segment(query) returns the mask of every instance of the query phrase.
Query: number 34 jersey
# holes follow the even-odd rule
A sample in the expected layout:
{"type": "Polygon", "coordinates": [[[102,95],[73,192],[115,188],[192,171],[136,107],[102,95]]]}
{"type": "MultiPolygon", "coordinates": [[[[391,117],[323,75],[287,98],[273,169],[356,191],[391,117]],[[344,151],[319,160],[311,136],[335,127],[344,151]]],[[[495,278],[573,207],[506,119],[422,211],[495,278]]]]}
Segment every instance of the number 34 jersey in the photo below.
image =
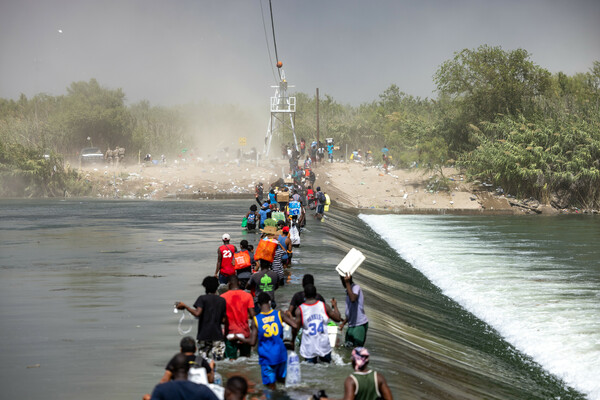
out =
{"type": "Polygon", "coordinates": [[[302,320],[302,338],[301,342],[300,353],[305,359],[309,358],[313,358],[317,356],[323,357],[330,353],[332,349],[329,341],[327,329],[328,316],[326,311],[325,304],[320,300],[313,304],[304,303],[300,305],[302,320]]]}
{"type": "Polygon", "coordinates": [[[287,352],[282,337],[283,329],[280,311],[272,310],[268,313],[260,313],[254,317],[254,321],[257,327],[258,333],[258,343],[259,365],[275,365],[287,362],[287,352]]]}

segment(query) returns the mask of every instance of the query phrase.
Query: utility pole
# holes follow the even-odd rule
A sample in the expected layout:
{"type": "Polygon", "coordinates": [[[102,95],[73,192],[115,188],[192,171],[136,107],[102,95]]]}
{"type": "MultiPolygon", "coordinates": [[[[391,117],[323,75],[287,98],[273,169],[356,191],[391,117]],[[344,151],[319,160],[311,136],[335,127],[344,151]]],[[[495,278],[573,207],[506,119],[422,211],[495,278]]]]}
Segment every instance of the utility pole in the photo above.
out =
{"type": "MultiPolygon", "coordinates": [[[[317,155],[320,144],[320,140],[319,119],[319,90],[320,89],[316,88],[316,123],[317,143],[317,155]]],[[[315,165],[318,159],[318,155],[315,160],[315,165]]]]}

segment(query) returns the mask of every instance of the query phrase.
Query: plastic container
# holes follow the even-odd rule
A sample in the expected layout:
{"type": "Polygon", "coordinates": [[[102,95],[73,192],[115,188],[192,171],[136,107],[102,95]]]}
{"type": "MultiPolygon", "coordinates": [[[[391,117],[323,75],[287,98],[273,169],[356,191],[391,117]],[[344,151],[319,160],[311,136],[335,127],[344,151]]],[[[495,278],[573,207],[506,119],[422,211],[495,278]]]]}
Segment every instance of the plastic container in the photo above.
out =
{"type": "Polygon", "coordinates": [[[290,326],[284,322],[282,323],[283,327],[283,341],[286,342],[291,342],[292,340],[292,330],[290,326]]]}
{"type": "Polygon", "coordinates": [[[300,384],[301,380],[300,361],[298,355],[292,351],[288,355],[286,378],[285,386],[287,387],[294,386],[300,384]]]}
{"type": "Polygon", "coordinates": [[[223,382],[223,381],[222,377],[220,373],[215,371],[214,374],[214,384],[217,385],[222,386],[223,382]]]}
{"type": "Polygon", "coordinates": [[[332,348],[336,346],[338,333],[338,327],[334,322],[333,324],[330,322],[327,327],[328,336],[329,338],[330,344],[332,348]]]}
{"type": "Polygon", "coordinates": [[[352,248],[336,267],[336,271],[342,276],[346,276],[348,274],[353,275],[354,273],[366,258],[362,253],[354,248],[352,248]]]}
{"type": "Polygon", "coordinates": [[[208,381],[206,369],[202,367],[196,365],[189,367],[188,376],[188,380],[198,384],[204,384],[204,385],[208,384],[208,381]]]}

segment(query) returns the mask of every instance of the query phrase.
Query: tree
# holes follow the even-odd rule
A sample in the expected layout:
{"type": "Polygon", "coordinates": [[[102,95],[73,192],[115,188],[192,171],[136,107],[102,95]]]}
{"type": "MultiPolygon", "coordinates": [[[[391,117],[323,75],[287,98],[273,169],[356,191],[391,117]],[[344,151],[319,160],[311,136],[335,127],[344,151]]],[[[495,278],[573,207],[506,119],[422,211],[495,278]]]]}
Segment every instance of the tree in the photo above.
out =
{"type": "Polygon", "coordinates": [[[450,136],[447,140],[455,151],[471,150],[474,145],[469,139],[468,124],[478,125],[482,121],[493,121],[499,115],[515,116],[521,114],[527,117],[535,113],[535,99],[539,96],[544,95],[550,87],[550,73],[532,62],[529,54],[524,48],[506,52],[499,46],[484,45],[474,50],[465,49],[455,54],[454,58],[443,63],[434,75],[434,80],[441,96],[448,96],[452,101],[452,108],[457,108],[459,113],[445,132],[450,136]]]}
{"type": "Polygon", "coordinates": [[[120,146],[127,147],[131,142],[131,122],[130,115],[124,104],[125,96],[121,89],[112,90],[101,87],[94,78],[87,82],[73,82],[67,90],[67,94],[63,102],[60,118],[57,123],[61,125],[65,133],[63,147],[71,151],[77,151],[88,144],[87,137],[90,137],[94,146],[102,148],[120,146]]]}

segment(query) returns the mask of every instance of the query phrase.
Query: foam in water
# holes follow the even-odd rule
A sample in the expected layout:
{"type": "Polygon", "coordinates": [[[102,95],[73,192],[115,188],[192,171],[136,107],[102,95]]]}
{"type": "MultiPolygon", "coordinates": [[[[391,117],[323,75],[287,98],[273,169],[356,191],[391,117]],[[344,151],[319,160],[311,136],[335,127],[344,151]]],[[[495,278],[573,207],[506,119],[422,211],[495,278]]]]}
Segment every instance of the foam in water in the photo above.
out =
{"type": "Polygon", "coordinates": [[[380,215],[360,215],[361,219],[371,226],[399,255],[424,274],[448,296],[496,329],[506,340],[538,362],[543,367],[592,399],[600,399],[600,317],[600,287],[585,279],[585,270],[578,271],[574,258],[565,253],[558,257],[549,250],[554,244],[537,238],[533,235],[520,235],[518,240],[512,240],[486,226],[478,226],[476,222],[428,216],[380,215]]]}

